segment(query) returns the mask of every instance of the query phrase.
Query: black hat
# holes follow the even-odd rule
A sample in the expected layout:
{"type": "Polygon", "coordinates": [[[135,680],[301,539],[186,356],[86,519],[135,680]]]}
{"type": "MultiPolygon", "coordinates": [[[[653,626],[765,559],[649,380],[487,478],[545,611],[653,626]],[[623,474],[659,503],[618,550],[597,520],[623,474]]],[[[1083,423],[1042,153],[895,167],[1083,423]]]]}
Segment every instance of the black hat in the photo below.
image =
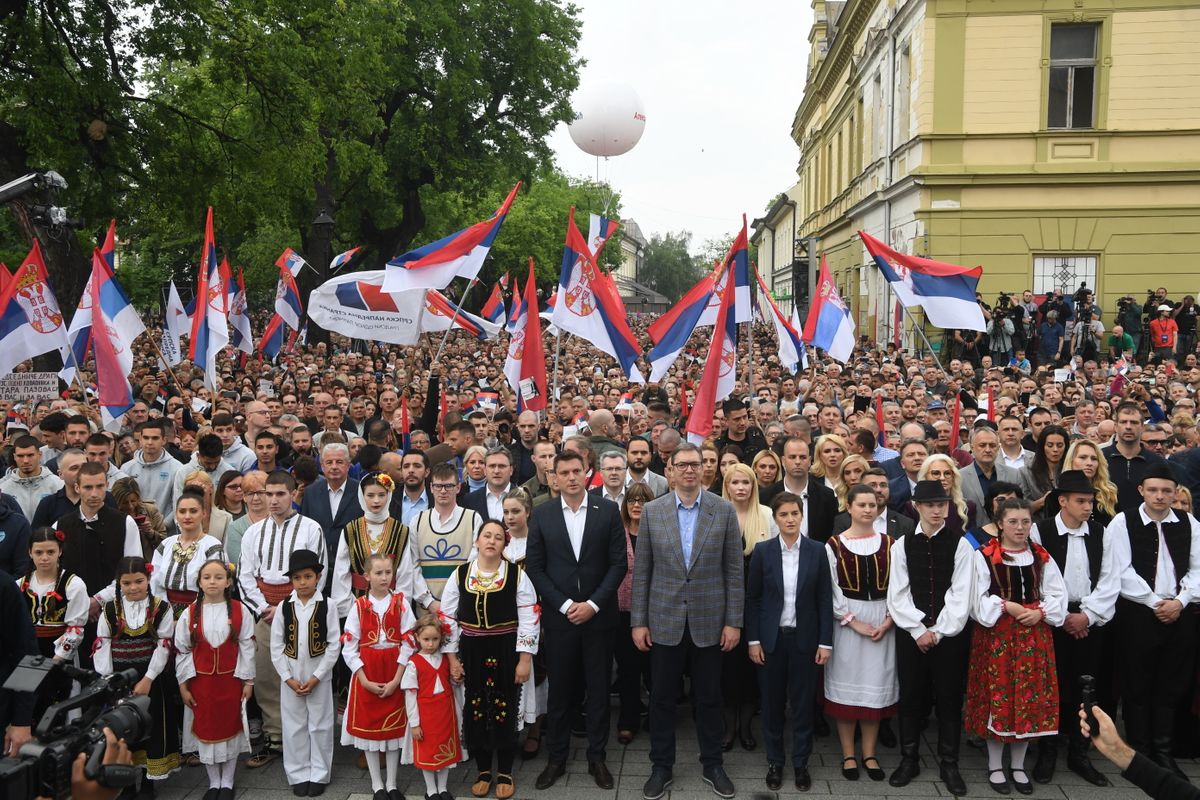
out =
{"type": "Polygon", "coordinates": [[[1058,478],[1056,490],[1056,494],[1074,493],[1096,495],[1096,490],[1084,472],[1080,470],[1069,470],[1061,473],[1058,478]]]}
{"type": "Polygon", "coordinates": [[[1169,465],[1165,462],[1149,464],[1141,479],[1140,483],[1144,483],[1148,479],[1164,479],[1178,484],[1178,478],[1169,465]]]}
{"type": "Polygon", "coordinates": [[[916,503],[925,502],[934,502],[949,501],[950,499],[941,482],[934,480],[921,480],[917,482],[911,498],[912,502],[916,503]]]}
{"type": "Polygon", "coordinates": [[[304,569],[312,569],[319,573],[323,570],[323,566],[318,555],[314,551],[306,549],[300,549],[290,553],[288,569],[286,574],[290,577],[295,573],[304,569]]]}

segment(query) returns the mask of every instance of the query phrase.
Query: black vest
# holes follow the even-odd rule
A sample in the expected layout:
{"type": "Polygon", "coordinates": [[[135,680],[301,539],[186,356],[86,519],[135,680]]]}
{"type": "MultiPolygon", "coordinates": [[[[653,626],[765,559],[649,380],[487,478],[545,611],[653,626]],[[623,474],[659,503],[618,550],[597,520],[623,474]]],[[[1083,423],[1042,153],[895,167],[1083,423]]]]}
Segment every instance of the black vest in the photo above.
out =
{"type": "MultiPolygon", "coordinates": [[[[1069,536],[1059,534],[1055,517],[1037,522],[1040,541],[1065,576],[1066,562],[1069,536]]],[[[1088,532],[1083,538],[1088,561],[1088,571],[1091,589],[1095,589],[1099,578],[1103,554],[1103,528],[1090,520],[1087,524],[1088,532]]]]}
{"type": "Polygon", "coordinates": [[[507,563],[504,585],[500,588],[477,591],[468,588],[467,579],[470,569],[470,562],[457,568],[454,578],[458,581],[459,601],[456,618],[464,635],[486,635],[517,630],[518,618],[517,588],[522,567],[507,563]]]}
{"type": "Polygon", "coordinates": [[[1033,564],[1022,566],[1004,563],[997,565],[988,561],[990,577],[989,593],[1005,600],[1028,606],[1041,601],[1040,583],[1043,564],[1035,555],[1033,564]]]}
{"type": "MultiPolygon", "coordinates": [[[[1139,507],[1124,512],[1128,532],[1134,571],[1154,590],[1157,570],[1159,543],[1158,531],[1155,524],[1143,525],[1139,507]]],[[[1178,592],[1179,584],[1188,571],[1189,566],[1191,539],[1191,528],[1188,516],[1176,514],[1176,522],[1162,522],[1162,531],[1176,575],[1175,591],[1178,592]]]]}
{"type": "Polygon", "coordinates": [[[923,623],[927,628],[935,623],[945,605],[945,596],[952,584],[955,554],[961,537],[944,526],[941,531],[931,538],[917,530],[903,537],[911,595],[915,606],[924,613],[923,623]]]}
{"type": "Polygon", "coordinates": [[[124,555],[127,515],[104,505],[100,510],[96,521],[87,526],[83,521],[80,510],[76,509],[62,518],[57,527],[66,534],[60,566],[65,570],[79,576],[85,582],[89,596],[93,596],[113,582],[117,564],[124,555]]]}
{"type": "MultiPolygon", "coordinates": [[[[308,637],[309,655],[315,659],[325,653],[328,645],[327,614],[327,600],[323,598],[316,602],[309,624],[308,637]]],[[[295,659],[298,653],[298,632],[294,601],[289,598],[279,605],[278,610],[283,614],[284,624],[284,648],[283,653],[285,657],[295,659]]]]}

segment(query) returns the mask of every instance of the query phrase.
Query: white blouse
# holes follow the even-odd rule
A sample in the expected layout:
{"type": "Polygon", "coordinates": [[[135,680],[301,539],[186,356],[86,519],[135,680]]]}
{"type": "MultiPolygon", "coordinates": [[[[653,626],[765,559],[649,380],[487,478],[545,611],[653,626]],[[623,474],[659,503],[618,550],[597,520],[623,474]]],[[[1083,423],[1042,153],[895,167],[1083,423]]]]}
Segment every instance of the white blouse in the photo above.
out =
{"type": "MultiPolygon", "coordinates": [[[[89,620],[90,600],[84,580],[73,574],[66,582],[65,591],[66,608],[64,618],[65,629],[62,635],[55,641],[54,658],[64,661],[72,660],[83,637],[83,629],[89,620]]],[[[58,575],[43,584],[34,572],[28,578],[28,589],[36,595],[37,601],[34,613],[36,620],[35,624],[42,624],[43,606],[48,594],[55,590],[59,577],[58,575]]],[[[25,590],[25,578],[15,581],[23,594],[25,590]]]]}
{"type": "MultiPolygon", "coordinates": [[[[839,584],[838,575],[838,563],[836,555],[832,547],[827,545],[825,549],[831,573],[833,596],[833,615],[844,625],[852,621],[853,616],[849,606],[849,602],[839,584]]],[[[870,536],[860,537],[850,537],[842,534],[836,537],[845,548],[856,555],[867,556],[877,553],[882,544],[880,535],[876,533],[870,536]]]]}
{"type": "Polygon", "coordinates": [[[220,540],[205,534],[190,544],[183,547],[180,535],[171,536],[163,540],[156,548],[152,557],[152,570],[150,578],[151,593],[166,600],[168,590],[197,593],[200,569],[206,561],[214,559],[225,562],[223,546],[220,540]]]}
{"type": "MultiPolygon", "coordinates": [[[[979,624],[993,628],[1005,612],[1005,600],[1001,597],[990,593],[991,571],[988,562],[988,556],[976,550],[973,562],[975,589],[973,593],[971,615],[979,624]]],[[[1045,620],[1050,626],[1059,627],[1065,620],[1068,602],[1065,582],[1055,561],[1051,558],[1044,563],[1041,576],[1040,587],[1042,598],[1039,604],[1045,615],[1045,620]]],[[[1010,559],[1006,564],[1020,567],[1032,565],[1035,556],[1029,547],[1018,553],[1005,553],[1010,559]]]]}
{"type": "MultiPolygon", "coordinates": [[[[540,633],[539,611],[535,610],[538,600],[534,587],[525,573],[502,559],[499,566],[500,580],[506,581],[515,573],[518,577],[517,591],[518,623],[516,651],[534,654],[538,652],[540,633]]],[[[466,565],[458,567],[447,581],[441,599],[441,610],[450,622],[451,631],[442,652],[458,653],[460,630],[457,621],[459,599],[458,580],[458,570],[469,569],[468,581],[480,574],[477,565],[477,560],[473,560],[466,565]]]]}
{"type": "MultiPolygon", "coordinates": [[[[237,633],[238,657],[233,676],[244,681],[253,681],[255,677],[255,656],[256,648],[254,636],[255,619],[252,613],[243,606],[241,610],[241,627],[237,633]]],[[[193,606],[188,606],[180,616],[175,629],[176,666],[177,680],[182,684],[196,675],[192,652],[193,646],[190,624],[193,606]]],[[[224,643],[230,634],[229,612],[226,603],[215,603],[201,602],[203,636],[210,646],[217,647],[224,643]]],[[[230,603],[240,602],[232,599],[230,603]]]]}
{"type": "MultiPolygon", "coordinates": [[[[416,667],[410,665],[406,669],[401,680],[400,688],[405,691],[405,698],[407,717],[409,726],[419,726],[421,722],[417,697],[419,688],[419,681],[416,667]]],[[[442,653],[438,652],[430,655],[419,652],[413,655],[412,659],[419,658],[423,659],[436,670],[440,667],[443,657],[442,653]]],[[[440,676],[435,674],[432,694],[436,695],[441,694],[449,689],[442,683],[440,676]]]]}
{"type": "MultiPolygon", "coordinates": [[[[171,647],[175,629],[175,619],[169,608],[162,616],[157,631],[158,642],[144,676],[154,680],[160,675],[167,664],[171,654],[171,647]]],[[[113,633],[109,626],[107,616],[102,613],[97,622],[96,649],[93,655],[93,662],[95,670],[102,675],[110,675],[114,670],[112,661],[111,640],[113,633]]],[[[127,627],[134,629],[141,628],[145,623],[150,604],[150,597],[138,601],[122,600],[122,611],[127,627]]]]}
{"type": "MultiPolygon", "coordinates": [[[[364,666],[359,653],[362,624],[359,614],[359,605],[356,601],[351,606],[347,617],[343,637],[342,658],[353,674],[364,666]]],[[[413,650],[412,645],[403,639],[378,641],[369,646],[375,649],[383,649],[399,645],[397,664],[406,664],[413,650]]],[[[400,637],[412,630],[416,622],[408,597],[403,597],[402,602],[400,630],[395,633],[400,637]]],[[[372,611],[380,620],[391,603],[392,594],[379,598],[368,594],[372,611]]]]}

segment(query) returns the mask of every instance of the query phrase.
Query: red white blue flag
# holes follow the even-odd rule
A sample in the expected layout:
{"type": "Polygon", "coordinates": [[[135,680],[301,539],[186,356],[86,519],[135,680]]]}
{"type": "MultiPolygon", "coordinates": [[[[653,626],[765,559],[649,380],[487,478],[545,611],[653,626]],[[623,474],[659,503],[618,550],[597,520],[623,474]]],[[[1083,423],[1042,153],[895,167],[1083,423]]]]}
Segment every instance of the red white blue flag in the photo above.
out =
{"type": "Polygon", "coordinates": [[[725,399],[733,392],[736,380],[737,352],[737,323],[735,317],[735,292],[725,292],[702,376],[686,427],[688,440],[696,444],[702,443],[712,431],[714,415],[717,403],[725,399]]]}
{"type": "Polygon", "coordinates": [[[921,257],[901,254],[862,231],[858,232],[868,252],[889,283],[898,300],[906,308],[921,307],[930,323],[943,329],[964,329],[984,331],[986,327],[982,311],[975,296],[983,267],[966,268],[921,257]]]}
{"type": "Polygon", "coordinates": [[[755,269],[756,277],[767,306],[768,315],[775,330],[778,342],[778,353],[781,365],[792,374],[807,366],[806,351],[800,334],[782,312],[779,308],[772,294],[764,282],[760,273],[755,269]]]}
{"type": "Polygon", "coordinates": [[[435,290],[427,290],[425,306],[419,327],[422,332],[448,331],[452,328],[464,330],[481,341],[496,337],[501,329],[501,325],[467,312],[435,290]]]}
{"type": "Polygon", "coordinates": [[[494,286],[491,294],[481,309],[481,315],[490,321],[503,326],[507,324],[506,314],[504,306],[503,293],[507,288],[509,275],[505,272],[494,286]]]}
{"type": "Polygon", "coordinates": [[[283,348],[287,329],[281,316],[276,312],[272,316],[264,330],[258,344],[258,350],[274,361],[283,348]]]}
{"type": "MultiPolygon", "coordinates": [[[[78,368],[85,364],[91,347],[92,327],[92,309],[91,305],[92,287],[92,275],[90,275],[67,330],[68,348],[63,351],[63,367],[59,372],[60,379],[69,384],[74,380],[78,368]]],[[[101,255],[111,272],[115,266],[115,219],[111,221],[103,243],[100,248],[101,255]]]]}
{"type": "Polygon", "coordinates": [[[378,270],[344,274],[334,277],[314,290],[309,297],[308,315],[311,320],[327,330],[355,338],[401,345],[418,344],[421,330],[419,324],[423,311],[425,293],[421,291],[412,292],[388,293],[383,290],[384,271],[378,270]]]}
{"type": "Polygon", "coordinates": [[[275,311],[288,326],[294,330],[299,330],[304,311],[294,273],[287,267],[281,267],[277,288],[274,307],[275,311]]]}
{"type": "Polygon", "coordinates": [[[275,263],[282,269],[290,272],[293,276],[298,275],[300,271],[308,263],[290,247],[285,249],[275,263]]]}
{"type": "Polygon", "coordinates": [[[101,250],[97,249],[94,253],[91,281],[93,324],[93,347],[95,355],[97,390],[103,425],[108,430],[119,430],[123,415],[134,405],[134,397],[128,378],[134,367],[133,342],[145,329],[144,325],[113,273],[101,250]]]}
{"type": "Polygon", "coordinates": [[[855,326],[850,310],[841,298],[823,255],[818,282],[808,313],[803,332],[804,341],[829,353],[833,358],[845,364],[852,356],[854,345],[855,326]]]}
{"type": "Polygon", "coordinates": [[[348,264],[355,254],[363,248],[359,246],[339,254],[333,258],[330,264],[330,274],[334,274],[348,264]]]}
{"type": "Polygon", "coordinates": [[[456,276],[472,280],[476,278],[522,183],[518,182],[492,217],[448,236],[392,259],[388,262],[383,290],[392,293],[415,289],[444,289],[456,276]]]}
{"type": "Polygon", "coordinates": [[[48,276],[38,241],[35,239],[31,250],[0,296],[0,376],[12,372],[14,367],[27,359],[56,349],[63,353],[67,347],[66,324],[53,291],[48,282],[48,276]]]}
{"type": "Polygon", "coordinates": [[[513,318],[509,326],[510,340],[503,372],[511,389],[517,393],[519,410],[540,411],[546,409],[547,383],[544,347],[540,327],[540,318],[537,307],[536,283],[533,258],[529,259],[529,272],[524,295],[522,299],[514,286],[513,318]]]}
{"type": "Polygon", "coordinates": [[[254,351],[252,328],[249,316],[243,269],[239,266],[235,285],[231,286],[233,290],[230,301],[229,316],[233,334],[233,344],[235,348],[248,354],[254,351]]]}
{"type": "Polygon", "coordinates": [[[228,342],[229,291],[227,287],[230,280],[227,265],[222,269],[224,262],[218,262],[213,231],[213,209],[209,207],[207,213],[203,247],[196,294],[197,301],[192,323],[189,359],[203,370],[205,385],[212,389],[217,388],[220,379],[216,367],[216,356],[228,342]]]}

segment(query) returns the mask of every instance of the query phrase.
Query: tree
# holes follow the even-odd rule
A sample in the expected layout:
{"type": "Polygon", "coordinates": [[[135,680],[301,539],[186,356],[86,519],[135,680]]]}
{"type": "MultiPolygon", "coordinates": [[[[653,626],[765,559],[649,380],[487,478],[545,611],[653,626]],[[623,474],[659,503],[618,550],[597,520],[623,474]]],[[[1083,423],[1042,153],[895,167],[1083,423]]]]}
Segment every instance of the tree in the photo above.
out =
{"type": "Polygon", "coordinates": [[[691,234],[685,231],[663,235],[655,234],[651,236],[646,248],[642,273],[643,283],[674,302],[681,298],[702,276],[703,272],[689,253],[691,234]]]}

